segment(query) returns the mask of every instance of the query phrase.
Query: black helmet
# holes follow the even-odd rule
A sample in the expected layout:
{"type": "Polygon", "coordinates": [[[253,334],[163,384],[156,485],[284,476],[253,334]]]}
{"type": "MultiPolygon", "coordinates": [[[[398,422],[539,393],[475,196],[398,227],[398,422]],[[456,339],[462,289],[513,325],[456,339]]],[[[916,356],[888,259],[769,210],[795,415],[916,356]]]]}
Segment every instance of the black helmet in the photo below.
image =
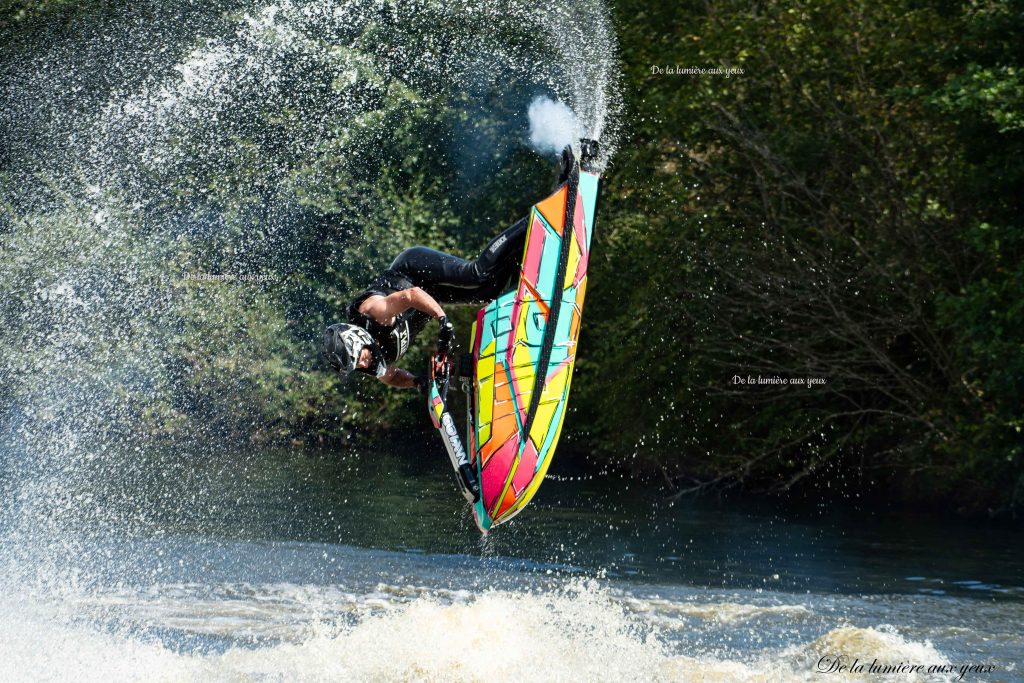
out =
{"type": "Polygon", "coordinates": [[[326,329],[323,342],[323,351],[328,363],[342,374],[346,379],[356,368],[363,347],[369,347],[373,356],[368,372],[379,376],[383,375],[387,367],[380,349],[371,336],[366,330],[358,326],[344,323],[336,323],[326,329]]]}

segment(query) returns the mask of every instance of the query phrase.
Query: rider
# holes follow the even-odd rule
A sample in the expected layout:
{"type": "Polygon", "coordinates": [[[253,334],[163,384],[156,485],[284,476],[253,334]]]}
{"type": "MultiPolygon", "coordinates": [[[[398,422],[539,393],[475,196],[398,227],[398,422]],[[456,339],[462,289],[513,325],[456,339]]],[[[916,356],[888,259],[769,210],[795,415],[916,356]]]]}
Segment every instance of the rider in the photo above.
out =
{"type": "MultiPolygon", "coordinates": [[[[524,249],[528,222],[524,217],[494,238],[475,260],[469,261],[422,246],[407,249],[346,308],[348,323],[334,323],[324,333],[323,351],[328,362],[346,377],[356,370],[376,377],[390,387],[425,389],[425,379],[397,366],[396,362],[408,349],[412,340],[432,318],[438,318],[441,328],[439,337],[451,340],[453,329],[440,304],[482,303],[497,297],[517,272],[524,249]]],[[[561,155],[558,185],[564,183],[575,163],[571,146],[567,146],[561,155]]],[[[591,141],[583,141],[584,162],[596,155],[597,145],[591,141]]]]}
{"type": "Polygon", "coordinates": [[[346,309],[348,323],[337,323],[328,327],[324,336],[324,354],[329,363],[346,377],[355,371],[373,375],[389,386],[399,388],[423,388],[423,379],[397,366],[396,362],[408,349],[412,340],[431,318],[439,319],[442,335],[452,336],[452,327],[440,304],[481,303],[497,297],[518,268],[525,242],[527,219],[523,218],[494,238],[473,262],[420,245],[402,251],[388,269],[375,279],[346,309]]]}

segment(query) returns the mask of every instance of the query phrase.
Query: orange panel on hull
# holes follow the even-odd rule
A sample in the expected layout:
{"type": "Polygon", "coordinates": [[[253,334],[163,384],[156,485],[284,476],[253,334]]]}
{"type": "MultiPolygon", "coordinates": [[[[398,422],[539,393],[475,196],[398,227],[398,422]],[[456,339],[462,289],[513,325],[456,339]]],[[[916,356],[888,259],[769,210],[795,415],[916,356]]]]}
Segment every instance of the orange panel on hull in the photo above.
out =
{"type": "Polygon", "coordinates": [[[558,235],[562,235],[565,218],[567,195],[567,189],[563,187],[560,191],[535,205],[537,209],[558,235]]]}

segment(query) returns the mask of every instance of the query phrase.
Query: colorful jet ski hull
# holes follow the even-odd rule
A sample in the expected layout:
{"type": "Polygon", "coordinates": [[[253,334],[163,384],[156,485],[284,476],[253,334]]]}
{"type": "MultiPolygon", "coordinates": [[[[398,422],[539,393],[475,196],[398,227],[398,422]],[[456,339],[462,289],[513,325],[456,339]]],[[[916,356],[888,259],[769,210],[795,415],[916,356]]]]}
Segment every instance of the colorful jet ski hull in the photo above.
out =
{"type": "Polygon", "coordinates": [[[477,524],[483,532],[514,517],[534,496],[550,466],[565,417],[581,322],[600,176],[580,168],[575,161],[566,182],[553,194],[532,207],[520,273],[515,287],[479,311],[471,331],[473,371],[469,395],[468,454],[480,485],[480,496],[473,506],[477,524]]]}

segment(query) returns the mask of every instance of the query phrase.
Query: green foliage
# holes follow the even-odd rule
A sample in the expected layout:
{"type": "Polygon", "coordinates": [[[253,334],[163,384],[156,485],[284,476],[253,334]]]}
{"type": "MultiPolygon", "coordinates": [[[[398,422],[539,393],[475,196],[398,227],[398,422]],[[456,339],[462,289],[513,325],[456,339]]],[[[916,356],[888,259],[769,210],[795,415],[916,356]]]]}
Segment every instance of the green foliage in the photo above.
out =
{"type": "Polygon", "coordinates": [[[947,495],[967,509],[1002,509],[1020,502],[1006,482],[1022,481],[1020,423],[1022,416],[1021,241],[1020,24],[1010,3],[978,3],[949,10],[910,2],[687,3],[661,8],[625,0],[617,4],[625,68],[636,89],[630,102],[636,124],[605,185],[578,381],[576,425],[606,459],[658,465],[670,476],[782,488],[843,478],[854,486],[878,479],[908,495],[933,500],[947,495]],[[825,378],[828,384],[814,387],[734,384],[733,377],[825,378]],[[675,75],[654,73],[653,66],[742,68],[743,75],[675,75]]]}
{"type": "Polygon", "coordinates": [[[0,0],[0,56],[9,52],[16,55],[18,46],[24,38],[41,33],[58,26],[77,28],[108,12],[119,4],[119,0],[0,0]]]}
{"type": "MultiPolygon", "coordinates": [[[[85,180],[87,169],[71,168],[62,177],[10,179],[1,195],[9,204],[0,234],[9,235],[12,248],[0,254],[0,271],[6,272],[3,348],[14,360],[0,375],[6,410],[16,412],[66,388],[61,371],[84,384],[100,381],[65,408],[65,416],[88,414],[106,430],[266,440],[345,439],[358,432],[425,425],[416,392],[395,392],[360,375],[345,388],[319,357],[323,328],[343,317],[349,301],[403,249],[418,243],[469,256],[499,229],[521,215],[527,198],[535,197],[544,163],[514,157],[515,141],[496,144],[509,112],[483,117],[473,123],[499,155],[471,160],[494,171],[465,191],[452,192],[459,174],[458,146],[450,144],[480,102],[467,95],[423,94],[414,87],[423,76],[414,63],[400,69],[390,54],[380,56],[378,32],[391,30],[384,15],[352,37],[289,33],[287,41],[272,31],[256,37],[255,57],[290,78],[260,79],[261,71],[238,73],[229,104],[186,86],[152,109],[142,91],[114,96],[104,132],[113,140],[96,144],[117,158],[98,157],[116,168],[116,179],[85,180]],[[95,402],[111,382],[120,382],[115,406],[95,402]],[[56,305],[85,291],[90,295],[89,307],[56,305]],[[511,176],[519,180],[513,191],[497,191],[511,176]],[[130,186],[133,200],[124,199],[112,187],[130,186]],[[52,290],[58,298],[41,304],[38,293],[52,290]],[[106,245],[102,251],[74,249],[80,244],[106,245]],[[52,315],[71,316],[55,325],[52,315]]],[[[424,372],[432,329],[428,329],[404,360],[410,371],[424,372]]],[[[394,41],[419,40],[415,24],[394,41]]],[[[201,64],[205,54],[201,49],[181,57],[201,64]]],[[[468,313],[451,312],[468,330],[468,313]]],[[[29,39],[18,49],[32,51],[29,39]]]]}
{"type": "Polygon", "coordinates": [[[73,4],[73,0],[1,0],[0,5],[0,26],[3,23],[23,21],[32,17],[45,14],[73,4]]]}
{"type": "MultiPolygon", "coordinates": [[[[630,116],[626,141],[604,179],[568,437],[603,464],[660,470],[683,488],[691,481],[784,489],[799,485],[858,491],[872,484],[913,499],[947,501],[967,510],[1005,510],[1024,503],[1024,206],[1024,145],[1020,3],[921,4],[913,0],[653,3],[619,0],[615,6],[630,116]],[[757,376],[825,380],[825,385],[752,385],[733,381],[757,376]],[[743,69],[734,75],[658,73],[654,67],[743,69]]],[[[152,130],[164,153],[160,164],[130,148],[120,168],[151,204],[133,206],[109,187],[74,196],[58,181],[37,178],[39,202],[15,206],[13,180],[4,187],[5,209],[0,223],[1,408],[47,413],[53,421],[82,412],[159,434],[228,434],[256,440],[347,438],[361,431],[425,425],[418,397],[357,376],[347,387],[317,359],[323,326],[342,318],[348,302],[405,247],[420,243],[468,257],[546,191],[550,170],[511,133],[514,99],[486,90],[523,85],[498,83],[471,92],[441,93],[402,47],[425,42],[442,54],[456,37],[435,34],[429,10],[407,25],[381,12],[353,36],[296,36],[270,47],[304,85],[258,82],[215,117],[168,119],[152,130]],[[202,273],[263,276],[261,282],[196,280],[202,273]],[[82,387],[72,401],[53,379],[61,373],[82,387]]],[[[109,5],[52,1],[0,4],[2,29],[26,30],[109,5]]],[[[432,329],[428,328],[406,360],[414,372],[425,366],[432,329]]],[[[468,329],[468,310],[455,313],[460,330],[468,329]]],[[[523,27],[507,26],[511,46],[523,27]]]]}

